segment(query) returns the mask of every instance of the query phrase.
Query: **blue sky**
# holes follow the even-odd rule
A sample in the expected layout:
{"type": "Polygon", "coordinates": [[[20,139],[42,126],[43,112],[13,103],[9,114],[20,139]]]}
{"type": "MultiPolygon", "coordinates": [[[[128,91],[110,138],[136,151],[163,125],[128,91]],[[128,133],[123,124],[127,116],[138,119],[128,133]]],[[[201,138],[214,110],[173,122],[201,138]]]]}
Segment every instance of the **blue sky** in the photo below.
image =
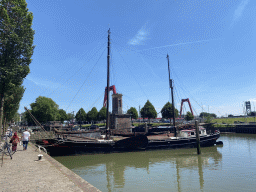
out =
{"type": "MultiPolygon", "coordinates": [[[[256,37],[255,29],[256,25],[256,1],[250,0],[150,0],[139,1],[135,0],[124,1],[114,0],[110,1],[100,0],[77,0],[73,1],[61,0],[47,0],[41,1],[27,0],[28,8],[34,14],[33,27],[35,31],[34,42],[36,46],[30,67],[30,73],[23,82],[26,89],[18,112],[24,112],[24,106],[29,106],[39,96],[51,97],[60,107],[68,112],[75,111],[75,114],[82,106],[87,113],[93,106],[99,110],[103,106],[104,89],[106,85],[107,61],[107,32],[110,27],[111,34],[111,85],[115,85],[118,93],[123,94],[123,111],[131,107],[141,108],[148,99],[159,113],[165,103],[171,99],[168,87],[167,52],[170,58],[171,77],[174,81],[175,105],[180,110],[181,99],[189,98],[196,115],[203,111],[214,113],[218,116],[230,114],[243,114],[243,101],[251,101],[253,111],[256,103],[255,75],[256,37]]],[[[189,110],[188,103],[184,104],[184,112],[189,110]]]]}

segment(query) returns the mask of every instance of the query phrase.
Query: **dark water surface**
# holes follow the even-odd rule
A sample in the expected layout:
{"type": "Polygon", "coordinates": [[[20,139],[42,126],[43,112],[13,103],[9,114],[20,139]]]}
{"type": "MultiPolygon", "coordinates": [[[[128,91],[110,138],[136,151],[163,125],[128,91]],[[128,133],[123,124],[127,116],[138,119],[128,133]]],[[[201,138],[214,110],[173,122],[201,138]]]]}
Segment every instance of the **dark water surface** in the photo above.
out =
{"type": "Polygon", "coordinates": [[[133,152],[105,154],[91,154],[75,156],[55,157],[54,158],[100,190],[105,191],[156,191],[160,192],[165,191],[256,191],[256,135],[240,134],[222,134],[219,140],[225,144],[221,147],[215,147],[202,148],[202,155],[196,155],[196,149],[158,150],[153,151],[133,152]]]}

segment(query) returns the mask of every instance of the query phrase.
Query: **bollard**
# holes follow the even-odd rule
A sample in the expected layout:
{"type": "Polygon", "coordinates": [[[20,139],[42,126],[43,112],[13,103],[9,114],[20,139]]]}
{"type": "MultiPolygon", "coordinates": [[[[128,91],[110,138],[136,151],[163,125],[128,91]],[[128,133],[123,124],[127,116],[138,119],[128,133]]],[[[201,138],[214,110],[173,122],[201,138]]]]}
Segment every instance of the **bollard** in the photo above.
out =
{"type": "Polygon", "coordinates": [[[196,119],[195,123],[196,131],[196,135],[197,149],[197,154],[201,154],[200,143],[200,138],[199,131],[198,122],[196,119]]]}
{"type": "Polygon", "coordinates": [[[41,154],[39,154],[38,157],[38,161],[40,161],[42,159],[43,155],[41,154]]]}

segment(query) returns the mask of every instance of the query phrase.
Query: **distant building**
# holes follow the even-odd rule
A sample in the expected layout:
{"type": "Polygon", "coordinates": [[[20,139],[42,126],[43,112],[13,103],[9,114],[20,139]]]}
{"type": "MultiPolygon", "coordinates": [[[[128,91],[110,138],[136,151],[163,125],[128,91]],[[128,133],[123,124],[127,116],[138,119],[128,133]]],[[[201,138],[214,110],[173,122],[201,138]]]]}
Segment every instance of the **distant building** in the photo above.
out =
{"type": "Polygon", "coordinates": [[[112,97],[112,113],[110,116],[110,129],[121,130],[119,131],[126,132],[130,132],[131,130],[131,115],[129,114],[123,114],[122,111],[122,94],[113,94],[112,97]]]}

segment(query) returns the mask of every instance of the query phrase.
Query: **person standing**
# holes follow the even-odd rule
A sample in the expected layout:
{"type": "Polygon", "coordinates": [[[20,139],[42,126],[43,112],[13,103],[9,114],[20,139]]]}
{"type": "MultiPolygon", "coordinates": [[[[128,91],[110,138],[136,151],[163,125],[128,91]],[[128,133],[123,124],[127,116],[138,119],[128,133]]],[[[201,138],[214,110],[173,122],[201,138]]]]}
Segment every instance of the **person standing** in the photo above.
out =
{"type": "Polygon", "coordinates": [[[27,150],[27,146],[30,139],[30,132],[29,134],[28,129],[26,129],[24,133],[23,131],[22,142],[23,140],[23,150],[27,150]]]}
{"type": "Polygon", "coordinates": [[[17,150],[17,146],[19,142],[19,138],[17,134],[17,132],[15,132],[11,139],[12,147],[12,151],[16,151],[17,150]]]}
{"type": "Polygon", "coordinates": [[[12,137],[12,129],[10,129],[9,133],[9,137],[12,137]]]}

